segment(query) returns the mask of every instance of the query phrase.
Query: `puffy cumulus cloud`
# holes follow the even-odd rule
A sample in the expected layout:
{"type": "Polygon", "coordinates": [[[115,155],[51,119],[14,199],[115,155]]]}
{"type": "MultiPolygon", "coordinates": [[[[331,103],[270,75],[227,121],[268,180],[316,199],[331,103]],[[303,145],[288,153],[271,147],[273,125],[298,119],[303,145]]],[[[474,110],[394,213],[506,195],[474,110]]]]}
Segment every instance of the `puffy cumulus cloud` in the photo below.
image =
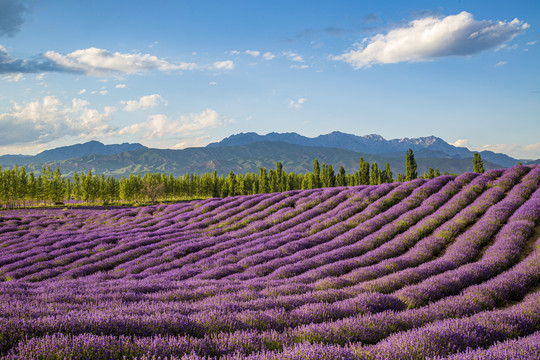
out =
{"type": "Polygon", "coordinates": [[[155,70],[162,71],[184,71],[197,69],[199,65],[192,63],[184,63],[174,64],[149,54],[109,52],[108,50],[93,47],[85,49],[77,50],[66,55],[62,55],[53,51],[47,51],[42,56],[55,64],[62,70],[83,73],[88,75],[101,76],[116,74],[127,74],[147,72],[155,70]]]}
{"type": "Polygon", "coordinates": [[[183,115],[180,120],[181,124],[180,132],[192,132],[199,131],[204,129],[215,128],[226,124],[225,118],[221,116],[214,110],[210,109],[207,109],[199,113],[192,113],[188,115],[183,115]]]}
{"type": "Polygon", "coordinates": [[[266,52],[261,56],[266,60],[271,60],[275,58],[275,55],[270,52],[266,52]]]}
{"type": "Polygon", "coordinates": [[[304,61],[303,57],[296,53],[289,51],[287,51],[283,53],[283,56],[287,57],[289,60],[297,62],[304,62],[304,61]]]}
{"type": "Polygon", "coordinates": [[[294,110],[299,110],[303,108],[303,104],[307,101],[307,98],[299,98],[295,101],[296,100],[290,100],[289,104],[289,108],[296,109],[294,110]]]}
{"type": "Polygon", "coordinates": [[[224,60],[226,61],[222,61],[216,62],[213,64],[215,69],[220,70],[230,70],[234,69],[235,65],[233,61],[229,60],[224,60]]]}
{"type": "Polygon", "coordinates": [[[25,1],[19,0],[0,0],[0,36],[5,36],[12,37],[19,31],[22,24],[24,23],[25,17],[28,11],[25,1]]]}
{"type": "Polygon", "coordinates": [[[258,57],[260,54],[260,52],[255,50],[247,50],[246,49],[245,54],[249,55],[253,57],[258,57]]]}
{"type": "Polygon", "coordinates": [[[104,49],[92,48],[77,50],[66,55],[63,55],[53,51],[48,51],[37,57],[31,60],[20,59],[11,56],[5,47],[0,46],[0,73],[30,73],[55,72],[63,72],[80,73],[92,76],[106,76],[118,74],[127,74],[140,73],[152,71],[185,71],[199,69],[198,65],[194,63],[185,63],[185,62],[174,64],[149,54],[131,53],[112,53],[104,49]]]}
{"type": "Polygon", "coordinates": [[[170,119],[166,114],[158,114],[149,116],[145,122],[134,124],[119,130],[117,133],[121,135],[131,135],[141,133],[144,139],[163,144],[163,140],[173,140],[175,145],[179,139],[196,136],[200,136],[200,132],[215,128],[225,126],[231,122],[218,114],[214,109],[207,109],[201,112],[183,115],[176,119],[170,119]]]}
{"type": "Polygon", "coordinates": [[[155,107],[161,104],[167,105],[167,103],[160,95],[156,94],[151,94],[153,95],[148,95],[140,97],[139,100],[133,100],[121,101],[122,104],[125,105],[124,108],[125,111],[132,112],[141,109],[147,109],[155,107]]]}
{"type": "Polygon", "coordinates": [[[114,88],[126,88],[126,84],[118,84],[114,86],[116,87],[114,88]]]}
{"type": "Polygon", "coordinates": [[[454,142],[451,142],[450,144],[457,147],[462,147],[469,148],[470,144],[468,139],[459,139],[454,142]]]}
{"type": "Polygon", "coordinates": [[[89,103],[85,100],[79,99],[73,99],[70,105],[63,105],[55,96],[46,96],[40,101],[32,101],[23,106],[13,102],[13,109],[9,112],[0,114],[0,127],[4,130],[0,132],[0,146],[7,146],[15,144],[21,144],[31,145],[47,143],[65,136],[73,136],[81,138],[89,138],[104,137],[115,132],[109,125],[111,119],[109,111],[100,112],[89,107],[89,103]]]}
{"type": "MultiPolygon", "coordinates": [[[[166,72],[175,71],[179,72],[197,70],[203,71],[208,70],[232,70],[236,66],[232,60],[219,61],[205,65],[185,62],[173,63],[149,54],[112,52],[94,47],[75,51],[65,55],[52,51],[48,51],[29,60],[13,57],[5,48],[0,45],[0,74],[33,73],[60,72],[102,77],[126,74],[139,74],[152,71],[161,71],[166,72]]],[[[259,52],[248,50],[247,53],[252,56],[259,52]]],[[[116,88],[124,88],[125,84],[118,84],[116,88]]]]}
{"type": "Polygon", "coordinates": [[[403,62],[414,62],[429,61],[440,57],[472,55],[489,49],[496,48],[524,32],[530,25],[517,19],[510,21],[475,20],[470,13],[464,11],[458,14],[445,17],[437,17],[431,16],[411,21],[407,26],[394,29],[385,34],[378,34],[369,38],[364,38],[358,48],[332,58],[351,64],[356,69],[369,67],[374,64],[383,64],[403,62]]]}

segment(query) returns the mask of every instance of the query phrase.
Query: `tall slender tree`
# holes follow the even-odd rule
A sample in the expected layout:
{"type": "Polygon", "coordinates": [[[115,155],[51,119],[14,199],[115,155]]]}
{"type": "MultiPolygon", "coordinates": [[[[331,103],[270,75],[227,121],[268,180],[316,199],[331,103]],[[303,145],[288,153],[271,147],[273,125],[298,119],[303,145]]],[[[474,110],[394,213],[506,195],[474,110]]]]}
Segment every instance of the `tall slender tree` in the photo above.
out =
{"type": "Polygon", "coordinates": [[[406,153],[406,168],[405,181],[409,181],[413,180],[417,178],[417,164],[412,150],[408,149],[406,153]]]}
{"type": "Polygon", "coordinates": [[[359,172],[358,185],[369,185],[370,183],[370,164],[367,162],[362,158],[361,157],[359,164],[359,172]]]}
{"type": "Polygon", "coordinates": [[[268,177],[267,173],[266,168],[262,167],[259,170],[259,184],[258,189],[259,193],[268,193],[269,191],[269,186],[268,177]]]}
{"type": "Polygon", "coordinates": [[[313,171],[313,179],[312,188],[320,188],[321,186],[321,182],[320,173],[321,171],[319,163],[317,159],[314,160],[313,171]]]}
{"type": "Polygon", "coordinates": [[[336,186],[345,186],[347,185],[346,178],[346,172],[343,166],[340,166],[339,171],[338,169],[338,174],[336,177],[336,186]]]}
{"type": "Polygon", "coordinates": [[[373,162],[371,166],[370,185],[379,185],[381,182],[381,174],[377,163],[375,162],[373,162]]]}
{"type": "Polygon", "coordinates": [[[478,173],[484,173],[483,162],[479,153],[474,153],[473,164],[473,172],[478,173]]]}

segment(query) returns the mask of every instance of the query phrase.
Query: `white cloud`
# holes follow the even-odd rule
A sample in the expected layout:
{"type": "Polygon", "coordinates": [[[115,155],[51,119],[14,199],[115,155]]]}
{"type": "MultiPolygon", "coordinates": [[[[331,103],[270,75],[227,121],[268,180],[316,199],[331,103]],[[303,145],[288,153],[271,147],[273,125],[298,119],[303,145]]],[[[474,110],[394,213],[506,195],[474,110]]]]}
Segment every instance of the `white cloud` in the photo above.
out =
{"type": "Polygon", "coordinates": [[[26,80],[25,79],[22,73],[18,73],[16,74],[3,76],[2,79],[3,80],[9,82],[18,82],[24,80],[26,80]]]}
{"type": "Polygon", "coordinates": [[[540,159],[540,143],[531,144],[527,145],[521,144],[488,144],[480,146],[475,146],[471,145],[469,139],[459,139],[454,142],[449,142],[449,144],[458,147],[464,147],[469,149],[472,151],[489,151],[506,154],[515,158],[530,159],[540,159]]]}
{"type": "Polygon", "coordinates": [[[145,136],[148,139],[152,139],[157,137],[161,138],[166,135],[176,134],[181,132],[181,124],[176,121],[171,121],[167,116],[162,114],[153,115],[148,118],[148,123],[147,125],[148,131],[145,136]]]}
{"type": "Polygon", "coordinates": [[[266,60],[271,60],[275,58],[275,55],[270,52],[266,52],[261,56],[266,60]]]}
{"type": "Polygon", "coordinates": [[[235,66],[233,61],[229,60],[224,61],[216,62],[214,64],[214,68],[220,70],[230,70],[234,69],[235,66]]]}
{"type": "Polygon", "coordinates": [[[448,143],[450,144],[457,147],[462,147],[469,148],[469,140],[467,139],[459,139],[452,143],[448,143]]]}
{"type": "Polygon", "coordinates": [[[77,93],[80,95],[84,94],[88,91],[86,89],[82,89],[77,93]]]}
{"type": "Polygon", "coordinates": [[[124,84],[118,84],[114,87],[117,88],[126,88],[126,85],[124,84]]]}
{"type": "Polygon", "coordinates": [[[494,152],[506,154],[515,158],[532,159],[540,159],[540,143],[535,143],[526,145],[522,144],[488,144],[484,145],[477,149],[477,151],[489,150],[494,152]]]}
{"type": "Polygon", "coordinates": [[[144,123],[138,123],[123,128],[116,132],[119,136],[132,135],[138,133],[147,127],[144,123]]]}
{"type": "Polygon", "coordinates": [[[525,44],[531,46],[536,44],[538,41],[536,40],[534,41],[530,41],[525,44]]]}
{"type": "Polygon", "coordinates": [[[105,106],[104,108],[104,112],[107,114],[111,114],[116,111],[116,108],[113,106],[105,106]]]}
{"type": "Polygon", "coordinates": [[[40,81],[42,81],[45,77],[46,73],[39,73],[41,74],[36,75],[35,80],[40,81]]]}
{"type": "Polygon", "coordinates": [[[61,71],[81,72],[93,76],[103,76],[121,73],[126,74],[139,73],[156,70],[161,71],[184,71],[197,69],[199,65],[192,63],[183,63],[174,64],[149,54],[131,53],[112,53],[107,50],[92,47],[75,51],[66,55],[63,55],[53,51],[48,51],[43,54],[44,58],[57,65],[61,71]]]}
{"type": "Polygon", "coordinates": [[[247,50],[246,49],[245,54],[249,55],[253,57],[258,57],[260,54],[260,52],[255,50],[247,50]]]}
{"type": "Polygon", "coordinates": [[[98,92],[102,95],[104,95],[108,94],[108,90],[101,90],[98,92]]]}
{"type": "Polygon", "coordinates": [[[213,85],[217,85],[217,82],[213,81],[209,82],[209,84],[215,86],[213,85]]]}
{"type": "Polygon", "coordinates": [[[495,63],[495,67],[498,67],[506,65],[508,62],[509,61],[499,61],[496,65],[495,63]]]}
{"type": "Polygon", "coordinates": [[[296,109],[294,110],[299,110],[303,108],[303,104],[307,101],[307,98],[298,98],[296,101],[292,100],[290,100],[289,104],[289,108],[296,109]]]}
{"type": "Polygon", "coordinates": [[[300,65],[291,65],[290,68],[297,69],[305,69],[309,68],[309,66],[304,64],[300,65]]]}
{"type": "Polygon", "coordinates": [[[190,147],[201,147],[207,145],[210,141],[211,137],[209,136],[203,136],[199,137],[189,138],[184,139],[180,142],[179,142],[172,146],[173,149],[182,149],[190,147]]]}
{"type": "Polygon", "coordinates": [[[124,108],[125,111],[132,112],[141,109],[147,109],[155,107],[161,104],[168,104],[160,95],[156,94],[151,94],[153,95],[148,95],[140,97],[139,100],[133,100],[121,101],[121,103],[125,105],[124,108]]]}
{"type": "Polygon", "coordinates": [[[394,29],[385,34],[378,34],[372,37],[363,39],[362,43],[357,45],[358,49],[333,57],[334,60],[340,60],[350,64],[356,69],[368,67],[374,64],[385,64],[403,62],[414,62],[429,61],[440,57],[472,55],[502,45],[527,29],[530,25],[517,19],[508,22],[485,20],[475,20],[470,13],[464,11],[458,14],[440,18],[431,16],[409,22],[407,26],[394,29]]]}
{"type": "Polygon", "coordinates": [[[45,150],[49,148],[47,144],[43,143],[36,144],[34,143],[30,143],[28,144],[22,144],[8,145],[4,146],[0,145],[0,154],[18,154],[31,155],[36,154],[45,150]]]}
{"type": "Polygon", "coordinates": [[[304,62],[304,60],[301,56],[296,53],[289,51],[287,51],[282,54],[287,57],[289,60],[297,62],[304,62]]]}
{"type": "Polygon", "coordinates": [[[225,124],[225,119],[218,114],[215,110],[207,109],[199,113],[193,113],[186,115],[181,116],[180,123],[182,124],[180,128],[180,132],[191,132],[198,131],[209,128],[215,128],[225,124]]]}
{"type": "Polygon", "coordinates": [[[215,110],[207,109],[199,113],[192,113],[180,116],[177,120],[173,120],[164,114],[158,114],[149,116],[146,122],[134,124],[119,130],[117,133],[121,135],[132,135],[140,132],[144,132],[143,137],[148,140],[153,140],[162,143],[162,140],[173,139],[177,142],[179,138],[196,135],[202,131],[223,126],[231,122],[218,114],[215,110]]]}
{"type": "Polygon", "coordinates": [[[0,146],[7,146],[15,144],[25,144],[29,147],[33,144],[43,144],[67,136],[73,136],[81,138],[103,138],[114,131],[109,124],[111,115],[107,111],[103,112],[90,108],[87,100],[73,99],[69,106],[64,106],[55,96],[46,96],[40,101],[32,101],[23,106],[13,102],[13,109],[9,112],[0,114],[0,126],[3,130],[0,134],[0,146]]]}
{"type": "MultiPolygon", "coordinates": [[[[234,50],[230,51],[228,53],[230,55],[239,55],[240,53],[240,51],[234,50]]],[[[225,54],[227,54],[227,53],[226,51],[225,54]]]]}

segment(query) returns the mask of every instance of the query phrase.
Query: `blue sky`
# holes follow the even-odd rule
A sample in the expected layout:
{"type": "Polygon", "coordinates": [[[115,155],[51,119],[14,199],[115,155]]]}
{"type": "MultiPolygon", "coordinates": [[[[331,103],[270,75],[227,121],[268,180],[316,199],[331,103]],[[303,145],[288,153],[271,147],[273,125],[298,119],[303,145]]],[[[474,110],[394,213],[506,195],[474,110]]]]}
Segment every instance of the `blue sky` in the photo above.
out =
{"type": "Polygon", "coordinates": [[[46,149],[96,139],[105,143],[136,142],[159,148],[180,148],[204,145],[238,132],[296,132],[311,137],[337,130],[358,135],[379,134],[388,139],[434,135],[473,150],[491,150],[526,159],[540,158],[540,1],[511,1],[136,1],[0,0],[0,154],[13,153],[33,154],[46,149]]]}

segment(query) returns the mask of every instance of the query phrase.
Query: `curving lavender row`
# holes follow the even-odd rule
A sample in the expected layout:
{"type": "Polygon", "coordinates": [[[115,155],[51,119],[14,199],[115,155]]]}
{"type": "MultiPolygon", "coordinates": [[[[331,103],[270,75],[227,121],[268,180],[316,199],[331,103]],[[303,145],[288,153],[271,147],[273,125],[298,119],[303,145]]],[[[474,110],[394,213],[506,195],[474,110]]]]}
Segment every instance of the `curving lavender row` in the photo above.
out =
{"type": "Polygon", "coordinates": [[[18,210],[0,212],[0,359],[242,359],[533,359],[539,354],[540,304],[540,166],[518,166],[508,169],[373,186],[331,188],[225,198],[139,208],[18,210]]]}

